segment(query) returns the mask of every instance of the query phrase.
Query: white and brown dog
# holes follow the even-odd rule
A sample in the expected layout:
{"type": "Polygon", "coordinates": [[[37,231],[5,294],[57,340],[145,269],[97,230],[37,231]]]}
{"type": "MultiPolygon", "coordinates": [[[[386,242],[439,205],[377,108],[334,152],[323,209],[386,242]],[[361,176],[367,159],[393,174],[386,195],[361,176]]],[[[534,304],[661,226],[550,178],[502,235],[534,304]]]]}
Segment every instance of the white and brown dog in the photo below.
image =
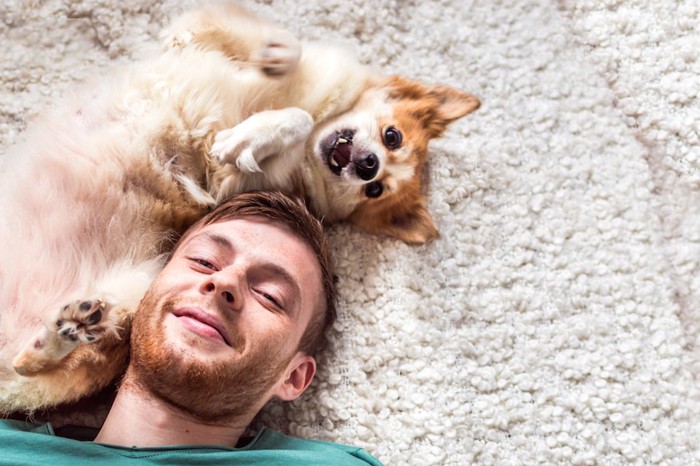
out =
{"type": "Polygon", "coordinates": [[[327,222],[348,221],[374,233],[391,235],[409,243],[424,243],[438,235],[419,185],[430,139],[441,135],[449,123],[479,108],[476,97],[441,85],[428,86],[397,77],[379,77],[338,48],[310,44],[302,47],[287,33],[234,6],[199,10],[184,15],[165,32],[163,52],[147,61],[132,65],[114,78],[88,90],[36,124],[26,135],[26,142],[7,153],[0,167],[0,411],[33,410],[78,398],[105,386],[126,366],[129,319],[178,236],[209,209],[235,192],[257,189],[278,189],[306,197],[312,210],[327,222]]]}

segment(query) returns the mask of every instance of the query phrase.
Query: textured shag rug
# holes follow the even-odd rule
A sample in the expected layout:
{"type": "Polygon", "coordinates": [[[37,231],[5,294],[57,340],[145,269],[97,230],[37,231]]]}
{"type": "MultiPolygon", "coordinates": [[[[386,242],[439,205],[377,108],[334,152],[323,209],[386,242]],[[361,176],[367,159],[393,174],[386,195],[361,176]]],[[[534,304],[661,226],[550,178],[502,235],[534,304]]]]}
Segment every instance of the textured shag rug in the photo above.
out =
{"type": "MultiPolygon", "coordinates": [[[[243,2],[308,40],[335,40],[355,46],[363,60],[389,73],[449,84],[479,95],[483,108],[452,126],[444,139],[431,143],[429,202],[443,237],[425,247],[411,247],[342,226],[330,230],[342,291],[341,314],[313,387],[297,403],[269,406],[260,421],[291,434],[360,445],[390,465],[541,464],[700,464],[700,87],[700,4],[695,0],[660,1],[654,0],[442,0],[426,2],[383,0],[264,0],[243,2]]],[[[0,5],[0,140],[3,150],[19,138],[28,121],[78,81],[143,55],[170,14],[194,2],[185,0],[17,0],[0,5]]]]}

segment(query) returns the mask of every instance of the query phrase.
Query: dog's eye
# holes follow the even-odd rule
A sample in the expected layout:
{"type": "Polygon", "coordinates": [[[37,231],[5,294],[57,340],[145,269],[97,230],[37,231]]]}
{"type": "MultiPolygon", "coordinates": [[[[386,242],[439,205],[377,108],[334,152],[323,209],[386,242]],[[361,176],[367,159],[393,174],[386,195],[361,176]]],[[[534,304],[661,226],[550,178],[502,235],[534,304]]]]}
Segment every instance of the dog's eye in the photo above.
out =
{"type": "Polygon", "coordinates": [[[380,196],[383,192],[383,185],[379,182],[375,181],[375,182],[368,183],[365,187],[365,195],[369,198],[376,198],[380,196]]]}
{"type": "Polygon", "coordinates": [[[385,129],[383,137],[383,141],[387,148],[392,149],[396,149],[401,146],[402,140],[402,134],[399,130],[392,126],[385,129]]]}

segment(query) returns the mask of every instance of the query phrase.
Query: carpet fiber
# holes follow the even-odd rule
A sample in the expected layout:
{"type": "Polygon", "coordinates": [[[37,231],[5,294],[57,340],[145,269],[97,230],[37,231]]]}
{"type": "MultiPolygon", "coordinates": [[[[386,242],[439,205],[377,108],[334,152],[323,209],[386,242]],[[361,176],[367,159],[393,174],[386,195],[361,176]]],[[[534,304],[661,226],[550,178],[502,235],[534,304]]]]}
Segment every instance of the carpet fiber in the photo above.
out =
{"type": "MultiPolygon", "coordinates": [[[[443,0],[427,2],[382,0],[324,0],[309,2],[263,0],[244,3],[308,40],[335,40],[354,46],[363,60],[386,72],[452,85],[479,95],[483,108],[452,126],[444,139],[432,142],[429,181],[430,206],[443,237],[425,247],[411,247],[339,225],[330,231],[342,292],[339,318],[317,379],[304,397],[288,406],[272,404],[259,421],[292,434],[359,445],[390,465],[541,464],[700,464],[700,25],[700,4],[694,0],[663,2],[652,0],[443,0]]],[[[3,150],[19,138],[28,121],[77,82],[142,55],[170,14],[187,5],[187,0],[21,0],[0,5],[0,33],[4,51],[0,64],[0,140],[3,150]]]]}

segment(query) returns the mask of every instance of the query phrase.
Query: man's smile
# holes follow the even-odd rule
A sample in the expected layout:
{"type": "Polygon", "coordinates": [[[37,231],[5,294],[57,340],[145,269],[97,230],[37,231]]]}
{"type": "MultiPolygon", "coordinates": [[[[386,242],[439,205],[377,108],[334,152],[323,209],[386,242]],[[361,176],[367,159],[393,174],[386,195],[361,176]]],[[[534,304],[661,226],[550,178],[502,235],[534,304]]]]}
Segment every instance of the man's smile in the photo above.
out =
{"type": "Polygon", "coordinates": [[[201,336],[211,339],[220,341],[228,346],[231,346],[231,339],[225,327],[219,318],[200,309],[195,307],[185,307],[173,310],[173,315],[178,319],[185,328],[201,336]]]}

